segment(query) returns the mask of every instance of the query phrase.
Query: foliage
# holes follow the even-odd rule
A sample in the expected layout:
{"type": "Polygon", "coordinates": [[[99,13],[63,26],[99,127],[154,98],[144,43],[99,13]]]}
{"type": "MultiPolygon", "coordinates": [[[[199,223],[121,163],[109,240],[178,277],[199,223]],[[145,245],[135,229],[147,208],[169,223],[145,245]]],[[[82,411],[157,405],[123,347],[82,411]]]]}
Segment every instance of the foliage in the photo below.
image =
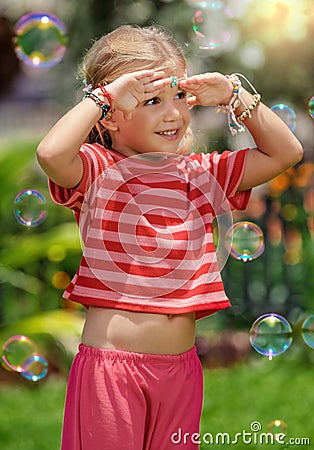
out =
{"type": "MultiPolygon", "coordinates": [[[[11,324],[1,327],[0,332],[0,341],[3,345],[10,336],[23,335],[29,337],[37,346],[39,354],[44,356],[48,362],[48,373],[50,377],[52,373],[62,373],[66,376],[68,374],[70,366],[74,356],[77,352],[78,345],[81,340],[81,334],[84,321],[84,313],[77,311],[56,309],[56,310],[44,312],[24,318],[11,324]]],[[[4,374],[0,372],[0,378],[10,378],[4,374]]]]}
{"type": "Polygon", "coordinates": [[[226,289],[233,302],[234,308],[226,314],[229,320],[236,318],[240,327],[245,323],[250,323],[261,314],[268,312],[276,312],[283,315],[293,322],[297,322],[307,313],[313,314],[313,298],[314,287],[312,274],[314,265],[314,204],[313,200],[314,170],[314,163],[306,162],[290,169],[275,179],[271,181],[260,195],[256,195],[249,204],[247,211],[236,215],[234,221],[250,220],[258,224],[262,229],[265,240],[265,252],[256,260],[246,263],[229,258],[223,273],[226,289]]]}
{"type": "Polygon", "coordinates": [[[62,290],[52,285],[52,277],[58,272],[73,275],[78,264],[81,251],[77,228],[71,213],[64,208],[56,206],[50,199],[47,187],[47,181],[40,170],[35,160],[36,142],[18,142],[2,148],[0,155],[0,186],[2,194],[0,208],[0,323],[12,322],[44,310],[54,309],[60,306],[60,298],[62,290]],[[47,219],[40,226],[27,228],[19,223],[14,216],[14,199],[17,193],[28,188],[39,190],[46,198],[47,219]]]}

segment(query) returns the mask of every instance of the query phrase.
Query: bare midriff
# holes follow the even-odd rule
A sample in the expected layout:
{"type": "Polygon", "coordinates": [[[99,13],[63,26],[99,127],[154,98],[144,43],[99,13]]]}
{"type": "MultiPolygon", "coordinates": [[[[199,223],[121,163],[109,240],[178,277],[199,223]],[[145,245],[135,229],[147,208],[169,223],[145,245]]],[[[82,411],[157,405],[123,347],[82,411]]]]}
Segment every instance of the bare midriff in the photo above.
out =
{"type": "Polygon", "coordinates": [[[154,354],[180,354],[192,348],[194,344],[195,334],[195,313],[191,313],[170,315],[129,311],[106,308],[94,307],[89,307],[82,335],[82,343],[87,346],[98,348],[104,348],[135,352],[154,354]]]}

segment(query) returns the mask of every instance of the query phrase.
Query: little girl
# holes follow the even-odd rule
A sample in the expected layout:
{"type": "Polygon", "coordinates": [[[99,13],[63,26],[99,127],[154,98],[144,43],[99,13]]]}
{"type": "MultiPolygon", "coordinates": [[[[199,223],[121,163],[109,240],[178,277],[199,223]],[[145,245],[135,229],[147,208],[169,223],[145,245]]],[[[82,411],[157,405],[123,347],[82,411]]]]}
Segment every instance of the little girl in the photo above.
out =
{"type": "Polygon", "coordinates": [[[79,269],[64,294],[66,298],[82,304],[88,309],[80,347],[69,375],[61,450],[146,450],[195,449],[199,447],[199,427],[203,394],[202,369],[194,347],[195,320],[230,306],[222,285],[213,242],[212,219],[227,209],[245,209],[252,187],[265,183],[301,159],[302,147],[286,125],[260,101],[259,94],[242,89],[239,77],[212,73],[188,76],[182,51],[170,35],[159,27],[127,26],[120,27],[96,41],[86,55],[81,68],[86,87],[83,100],[60,119],[38,146],[37,154],[40,165],[49,177],[49,186],[53,200],[73,210],[81,231],[85,248],[79,269]],[[244,131],[244,123],[255,140],[256,148],[223,153],[199,154],[191,153],[190,110],[193,105],[216,106],[226,112],[231,132],[244,131]]]}

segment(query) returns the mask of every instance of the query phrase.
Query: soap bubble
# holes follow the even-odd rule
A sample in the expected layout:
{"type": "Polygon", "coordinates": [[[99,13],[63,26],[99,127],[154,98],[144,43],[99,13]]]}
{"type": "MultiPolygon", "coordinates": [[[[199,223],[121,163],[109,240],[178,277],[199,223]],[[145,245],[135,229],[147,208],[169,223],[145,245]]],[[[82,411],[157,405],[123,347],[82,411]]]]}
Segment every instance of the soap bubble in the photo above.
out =
{"type": "Polygon", "coordinates": [[[44,208],[46,201],[45,197],[39,191],[32,189],[25,189],[16,195],[14,202],[14,214],[18,222],[23,225],[29,227],[34,227],[39,225],[45,220],[47,216],[47,212],[44,208]]]}
{"type": "Polygon", "coordinates": [[[37,347],[35,343],[28,337],[23,335],[16,335],[11,337],[3,344],[2,351],[2,362],[5,368],[13,371],[20,372],[22,371],[23,364],[29,357],[37,352],[37,347]]]}
{"type": "Polygon", "coordinates": [[[286,351],[290,346],[293,340],[292,333],[292,329],[290,323],[283,317],[277,314],[272,313],[268,314],[265,314],[259,317],[253,324],[250,330],[250,341],[253,348],[259,353],[269,357],[269,359],[286,351]]]}
{"type": "Polygon", "coordinates": [[[314,349],[314,315],[311,315],[311,316],[304,320],[304,321],[301,328],[301,334],[304,341],[310,348],[314,349]]]}
{"type": "Polygon", "coordinates": [[[281,441],[284,436],[285,438],[287,427],[287,426],[285,422],[281,420],[277,419],[269,423],[267,427],[267,432],[272,434],[277,441],[281,441]]]}
{"type": "Polygon", "coordinates": [[[15,48],[17,56],[26,64],[35,67],[51,67],[59,63],[63,58],[66,49],[67,39],[66,35],[67,31],[65,26],[61,20],[52,13],[40,12],[34,12],[22,16],[15,25],[15,48]]]}
{"type": "Polygon", "coordinates": [[[278,103],[280,104],[273,105],[270,109],[275,113],[284,121],[291,131],[295,131],[296,127],[296,114],[294,110],[289,106],[282,103],[278,103]]]}
{"type": "Polygon", "coordinates": [[[259,257],[264,251],[265,247],[264,242],[264,238],[263,233],[259,226],[251,222],[246,221],[242,221],[236,223],[232,225],[226,233],[225,240],[225,244],[230,250],[230,255],[234,258],[245,262],[253,260],[259,257]]]}
{"type": "Polygon", "coordinates": [[[33,354],[23,361],[21,368],[21,375],[25,378],[34,382],[38,381],[42,379],[47,375],[48,371],[48,363],[44,356],[36,354],[33,354]]]}
{"type": "Polygon", "coordinates": [[[308,104],[308,112],[311,118],[314,119],[314,96],[313,96],[309,99],[308,104]]]}
{"type": "Polygon", "coordinates": [[[201,50],[207,50],[215,52],[223,50],[226,45],[231,39],[231,34],[227,26],[227,20],[226,11],[224,5],[221,1],[194,1],[194,6],[198,8],[192,18],[193,31],[196,44],[201,50]]]}

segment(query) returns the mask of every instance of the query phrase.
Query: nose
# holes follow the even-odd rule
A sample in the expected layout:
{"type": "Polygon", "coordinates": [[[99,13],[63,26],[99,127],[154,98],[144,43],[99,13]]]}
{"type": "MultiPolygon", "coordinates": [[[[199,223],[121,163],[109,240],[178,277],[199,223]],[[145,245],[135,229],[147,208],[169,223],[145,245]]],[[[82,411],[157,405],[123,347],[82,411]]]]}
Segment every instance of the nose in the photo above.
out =
{"type": "Polygon", "coordinates": [[[180,110],[174,101],[169,101],[165,104],[164,115],[164,121],[167,122],[173,122],[178,120],[181,116],[181,114],[180,110]]]}

